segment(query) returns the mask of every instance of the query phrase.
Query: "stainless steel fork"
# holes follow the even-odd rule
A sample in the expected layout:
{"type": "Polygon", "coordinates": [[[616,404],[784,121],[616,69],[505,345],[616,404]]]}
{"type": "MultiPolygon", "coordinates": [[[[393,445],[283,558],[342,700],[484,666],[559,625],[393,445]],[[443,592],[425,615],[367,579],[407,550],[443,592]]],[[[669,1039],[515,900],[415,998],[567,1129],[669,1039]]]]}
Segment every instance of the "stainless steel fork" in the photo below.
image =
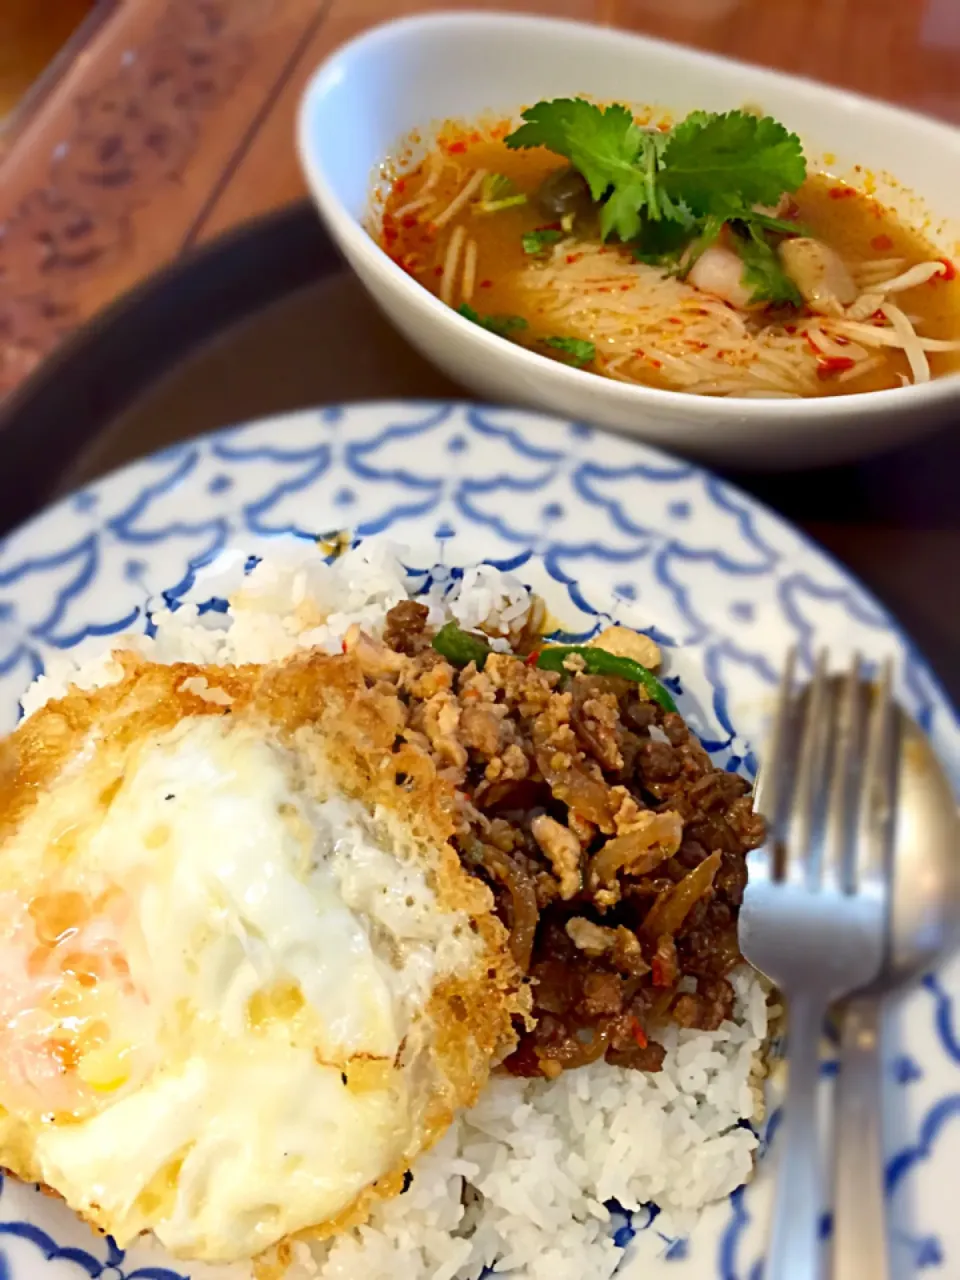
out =
{"type": "Polygon", "coordinates": [[[892,776],[890,666],[886,664],[875,686],[865,681],[857,658],[845,677],[829,677],[827,652],[820,653],[810,685],[798,694],[795,689],[796,653],[789,653],[769,744],[761,766],[755,803],[768,822],[768,841],[749,860],[749,882],[740,916],[740,942],[743,955],[777,985],[787,1000],[788,1079],[783,1127],[778,1138],[781,1151],[765,1280],[818,1280],[823,1271],[819,1224],[824,1198],[818,1136],[817,1106],[821,1033],[825,1012],[838,998],[871,982],[880,970],[884,953],[888,891],[892,776]]]}

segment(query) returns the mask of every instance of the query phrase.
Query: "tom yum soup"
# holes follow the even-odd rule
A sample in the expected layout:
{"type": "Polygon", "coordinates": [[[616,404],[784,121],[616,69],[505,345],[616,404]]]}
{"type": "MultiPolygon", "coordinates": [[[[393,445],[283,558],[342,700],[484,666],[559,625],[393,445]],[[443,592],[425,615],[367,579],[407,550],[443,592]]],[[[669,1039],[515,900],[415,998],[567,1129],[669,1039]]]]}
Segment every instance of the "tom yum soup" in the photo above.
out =
{"type": "Polygon", "coordinates": [[[420,165],[392,182],[375,235],[387,253],[417,281],[466,318],[511,342],[598,374],[632,383],[708,395],[808,397],[870,391],[923,382],[960,367],[960,291],[953,264],[870,196],[822,174],[809,174],[799,139],[775,120],[740,111],[721,114],[695,112],[669,130],[642,127],[623,104],[601,108],[579,98],[540,102],[523,113],[519,129],[446,126],[420,165]]]}

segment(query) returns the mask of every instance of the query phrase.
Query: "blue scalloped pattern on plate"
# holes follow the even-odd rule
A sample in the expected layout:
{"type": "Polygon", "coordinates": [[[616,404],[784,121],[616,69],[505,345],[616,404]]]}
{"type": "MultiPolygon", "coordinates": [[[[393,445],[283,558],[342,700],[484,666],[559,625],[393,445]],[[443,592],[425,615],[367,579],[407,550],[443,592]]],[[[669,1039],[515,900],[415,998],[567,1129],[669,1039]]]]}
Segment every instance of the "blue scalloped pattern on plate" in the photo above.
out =
{"type": "MultiPolygon", "coordinates": [[[[587,425],[510,410],[451,404],[403,402],[335,407],[256,422],[163,451],[75,494],[0,542],[0,713],[12,727],[24,688],[58,650],[103,647],[110,636],[145,625],[150,598],[180,596],[199,567],[230,542],[259,552],[276,536],[310,537],[347,526],[363,537],[382,533],[410,547],[411,562],[438,576],[482,559],[516,571],[540,589],[574,636],[611,616],[644,629],[661,643],[684,713],[726,767],[755,772],[754,745],[769,709],[778,665],[788,645],[797,643],[808,666],[818,645],[828,642],[839,660],[856,648],[873,661],[892,652],[900,665],[899,695],[960,779],[960,725],[924,663],[884,611],[847,573],[777,516],[714,476],[654,450],[596,433],[587,425]]],[[[891,1015],[887,1183],[898,1275],[960,1274],[960,1227],[951,1192],[960,1173],[960,963],[954,961],[911,993],[891,1015]]],[[[689,1240],[659,1232],[656,1211],[614,1216],[613,1229],[625,1256],[619,1275],[701,1280],[760,1280],[764,1224],[777,1154],[775,1110],[761,1135],[764,1156],[753,1184],[708,1210],[689,1240]]],[[[8,1178],[0,1183],[0,1280],[172,1280],[183,1272],[150,1243],[123,1252],[108,1239],[96,1239],[64,1206],[8,1178]]],[[[835,1066],[827,1056],[822,1074],[825,1110],[835,1066]]],[[[214,1280],[224,1268],[192,1268],[196,1280],[214,1280]]]]}

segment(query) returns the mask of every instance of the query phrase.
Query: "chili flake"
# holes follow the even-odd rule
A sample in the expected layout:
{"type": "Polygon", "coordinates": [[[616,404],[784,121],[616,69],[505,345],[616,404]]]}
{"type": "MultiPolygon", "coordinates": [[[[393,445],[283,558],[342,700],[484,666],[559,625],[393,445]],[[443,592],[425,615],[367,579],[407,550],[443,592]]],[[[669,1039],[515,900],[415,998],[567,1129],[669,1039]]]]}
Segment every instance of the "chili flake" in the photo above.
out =
{"type": "Polygon", "coordinates": [[[849,357],[821,356],[818,360],[817,375],[822,381],[838,373],[845,371],[854,367],[855,361],[849,357]]]}

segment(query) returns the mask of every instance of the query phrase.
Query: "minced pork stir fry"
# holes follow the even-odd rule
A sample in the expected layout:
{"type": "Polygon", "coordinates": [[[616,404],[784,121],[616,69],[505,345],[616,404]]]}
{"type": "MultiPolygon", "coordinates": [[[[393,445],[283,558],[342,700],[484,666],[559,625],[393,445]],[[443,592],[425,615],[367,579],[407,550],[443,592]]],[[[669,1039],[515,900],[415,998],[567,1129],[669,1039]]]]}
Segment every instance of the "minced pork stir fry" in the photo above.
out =
{"type": "Polygon", "coordinates": [[[369,679],[393,684],[407,712],[406,738],[430,752],[440,772],[456,786],[458,806],[456,844],[463,864],[492,887],[518,963],[531,979],[534,1021],[517,1029],[521,1039],[504,1066],[515,1075],[551,1077],[603,1057],[612,1065],[659,1071],[665,1053],[654,1034],[667,1019],[688,1027],[714,1031],[733,1009],[733,989],[725,977],[738,963],[737,916],[746,882],[745,855],[765,837],[744,779],[715,767],[649,668],[658,664],[656,645],[626,628],[613,628],[588,648],[543,646],[531,620],[510,653],[494,652],[483,639],[449,623],[436,634],[426,628],[428,607],[410,599],[389,612],[382,644],[361,634],[351,647],[369,679]]]}

